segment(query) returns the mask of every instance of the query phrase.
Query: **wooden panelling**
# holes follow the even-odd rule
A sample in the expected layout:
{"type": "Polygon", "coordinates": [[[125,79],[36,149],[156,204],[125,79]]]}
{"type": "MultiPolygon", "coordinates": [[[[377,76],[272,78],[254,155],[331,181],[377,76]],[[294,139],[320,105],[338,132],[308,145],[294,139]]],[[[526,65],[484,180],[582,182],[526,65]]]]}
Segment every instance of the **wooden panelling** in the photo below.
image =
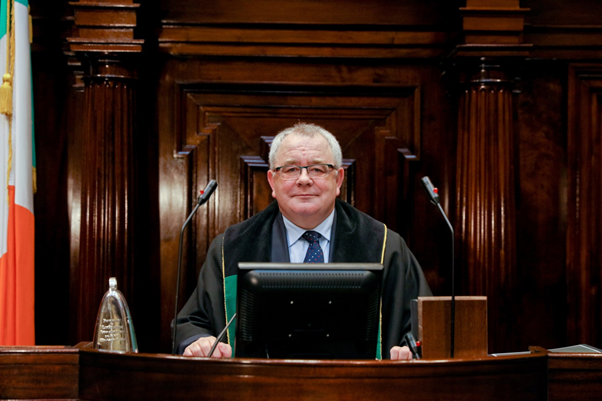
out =
{"type": "Polygon", "coordinates": [[[340,46],[361,45],[381,46],[385,45],[396,46],[420,45],[443,46],[449,39],[450,33],[426,31],[402,32],[393,30],[385,31],[328,30],[324,29],[302,29],[266,27],[261,29],[257,27],[238,28],[207,26],[194,26],[190,27],[166,25],[161,28],[159,38],[160,42],[169,43],[178,43],[189,42],[193,43],[256,44],[264,43],[275,44],[289,44],[321,45],[336,44],[340,46]]]}
{"type": "Polygon", "coordinates": [[[568,184],[569,189],[568,200],[567,265],[568,305],[568,317],[567,332],[569,341],[575,343],[598,344],[602,343],[602,252],[602,218],[600,205],[602,176],[602,65],[574,65],[569,68],[568,117],[568,142],[567,146],[569,167],[568,184]]]}
{"type": "Polygon", "coordinates": [[[587,27],[600,26],[601,21],[599,17],[602,12],[602,4],[596,0],[586,0],[576,1],[568,3],[563,0],[520,0],[521,7],[526,7],[531,10],[526,17],[526,24],[537,26],[576,27],[587,27]]]}
{"type": "Polygon", "coordinates": [[[525,7],[529,7],[531,11],[525,16],[525,24],[524,37],[525,43],[534,44],[531,53],[532,57],[549,60],[553,59],[576,60],[585,60],[602,59],[602,21],[599,17],[602,13],[602,3],[595,0],[588,0],[573,2],[566,2],[562,0],[524,0],[520,3],[525,7]]]}
{"type": "Polygon", "coordinates": [[[57,346],[51,347],[0,347],[0,399],[69,399],[73,400],[79,398],[79,353],[77,349],[57,346]]]}
{"type": "Polygon", "coordinates": [[[452,1],[427,0],[418,2],[378,0],[367,2],[360,0],[309,1],[301,0],[290,0],[286,2],[275,0],[258,0],[251,3],[233,0],[219,0],[215,1],[201,0],[160,0],[161,18],[163,24],[182,23],[190,25],[199,24],[278,24],[352,26],[428,26],[449,26],[455,23],[447,17],[455,12],[462,2],[452,1]]]}
{"type": "Polygon", "coordinates": [[[128,53],[141,51],[144,40],[134,38],[134,30],[137,26],[137,14],[140,4],[135,4],[130,0],[113,0],[109,1],[87,0],[70,3],[74,12],[74,26],[68,39],[71,50],[75,52],[101,52],[106,54],[112,52],[128,53]]]}
{"type": "MultiPolygon", "coordinates": [[[[78,102],[68,103],[71,93],[68,83],[68,73],[62,57],[33,53],[32,62],[34,73],[32,77],[32,85],[34,89],[35,134],[38,191],[34,196],[36,263],[36,344],[68,344],[70,320],[69,313],[62,313],[69,309],[70,287],[70,258],[71,211],[73,203],[69,195],[74,181],[67,176],[73,171],[69,169],[70,128],[77,124],[77,120],[65,118],[66,110],[78,102]],[[50,103],[56,107],[47,107],[50,103]],[[55,313],[60,309],[61,313],[55,313]]],[[[74,204],[80,204],[78,199],[74,204]]]]}
{"type": "Polygon", "coordinates": [[[177,0],[161,5],[163,12],[162,23],[158,36],[160,51],[175,55],[216,56],[242,56],[253,57],[258,55],[276,57],[425,58],[442,57],[449,49],[449,43],[455,39],[457,29],[451,20],[446,20],[445,15],[456,9],[452,1],[428,8],[432,0],[418,3],[394,2],[383,0],[367,3],[359,1],[309,2],[295,0],[284,3],[271,0],[262,0],[251,3],[239,2],[234,6],[232,0],[224,0],[207,4],[201,1],[177,0]]]}
{"type": "Polygon", "coordinates": [[[564,26],[558,27],[536,26],[529,26],[525,27],[525,40],[533,44],[533,48],[530,53],[533,58],[553,59],[576,60],[582,59],[587,60],[598,59],[602,59],[602,24],[594,26],[564,26]]]}
{"type": "MultiPolygon", "coordinates": [[[[358,137],[376,123],[388,128],[387,134],[377,134],[378,141],[395,152],[399,149],[406,149],[408,158],[419,161],[420,149],[420,131],[416,122],[420,120],[419,88],[381,88],[377,90],[366,87],[340,89],[324,87],[316,87],[300,91],[296,88],[284,86],[266,86],[259,88],[237,86],[237,90],[221,93],[217,87],[212,94],[209,85],[206,90],[201,86],[195,89],[190,85],[179,89],[184,95],[187,105],[184,109],[187,114],[178,119],[187,123],[181,132],[187,136],[179,141],[183,145],[175,152],[181,155],[194,148],[209,134],[209,143],[216,143],[223,136],[232,134],[232,130],[241,134],[240,139],[233,139],[243,147],[235,151],[242,156],[250,152],[259,157],[264,134],[274,134],[297,120],[320,121],[327,125],[342,125],[333,132],[340,132],[338,136],[344,151],[353,152],[358,137]],[[227,131],[220,134],[220,129],[227,131]]],[[[367,179],[374,179],[377,188],[386,190],[387,186],[380,176],[371,177],[370,171],[389,171],[388,176],[397,176],[396,165],[385,158],[384,147],[375,153],[374,168],[360,168],[356,174],[361,174],[367,179]]],[[[226,149],[231,153],[233,142],[223,141],[228,145],[220,151],[219,142],[216,159],[220,169],[232,165],[235,160],[224,161],[223,157],[229,157],[226,149]]],[[[369,142],[365,148],[363,143],[354,160],[367,160],[373,146],[369,142]]],[[[217,230],[222,230],[239,219],[244,213],[241,206],[236,206],[237,211],[217,230]]],[[[396,220],[389,220],[388,224],[395,228],[396,220]]],[[[359,204],[369,205],[360,197],[359,204]]],[[[210,177],[204,176],[200,182],[206,182],[210,177]]],[[[375,211],[376,214],[384,215],[385,211],[375,211]]],[[[238,175],[233,172],[224,177],[238,175]]],[[[245,193],[245,198],[254,195],[245,193]]]]}
{"type": "MultiPolygon", "coordinates": [[[[391,85],[334,85],[328,77],[337,73],[337,66],[321,65],[320,75],[316,75],[318,66],[309,65],[297,67],[279,65],[294,79],[314,80],[312,85],[294,85],[271,78],[272,82],[259,85],[252,83],[257,76],[249,70],[245,76],[251,82],[234,84],[239,72],[235,64],[221,70],[221,78],[208,80],[216,66],[211,64],[199,69],[198,62],[189,62],[168,73],[173,84],[165,88],[167,94],[173,94],[172,109],[162,110],[168,120],[174,119],[174,143],[171,154],[177,158],[165,164],[165,168],[183,157],[188,166],[180,173],[180,180],[184,184],[191,207],[194,193],[211,179],[216,179],[219,185],[217,192],[204,210],[200,211],[195,225],[187,236],[187,243],[197,244],[187,248],[182,299],[186,299],[194,288],[199,270],[204,261],[210,241],[229,226],[239,222],[266,207],[272,200],[266,177],[268,166],[267,153],[272,136],[300,120],[319,124],[333,132],[342,146],[346,176],[341,193],[341,198],[382,220],[392,229],[400,229],[399,221],[408,220],[408,211],[398,209],[402,198],[409,201],[408,186],[397,187],[401,174],[409,180],[408,164],[420,161],[421,144],[420,113],[420,87],[412,83],[391,85]],[[373,183],[373,191],[358,191],[359,183],[373,183]],[[403,150],[405,158],[396,157],[403,150]]],[[[172,303],[171,280],[164,280],[163,306],[172,303]]],[[[252,67],[259,75],[264,69],[274,67],[267,65],[252,67]]],[[[173,313],[167,312],[162,324],[167,325],[173,313]]],[[[165,258],[164,269],[172,269],[165,258]]],[[[165,218],[174,213],[165,211],[165,218]]],[[[338,76],[335,81],[349,78],[338,76]]],[[[173,271],[164,274],[174,277],[173,271]]]]}
{"type": "Polygon", "coordinates": [[[393,31],[372,31],[330,30],[311,28],[302,29],[285,27],[279,28],[267,27],[263,29],[234,27],[187,27],[166,25],[162,27],[159,38],[160,51],[175,55],[218,56],[252,56],[257,55],[283,57],[287,56],[304,57],[352,57],[387,58],[396,57],[430,58],[440,56],[445,53],[448,43],[453,37],[454,33],[430,31],[426,32],[420,31],[405,32],[393,31]]]}
{"type": "Polygon", "coordinates": [[[246,219],[266,208],[273,199],[270,194],[271,189],[265,178],[269,167],[269,162],[260,156],[241,156],[242,168],[242,183],[243,187],[242,191],[243,197],[246,201],[244,207],[243,218],[246,219]]]}
{"type": "Polygon", "coordinates": [[[513,97],[516,113],[515,123],[517,183],[517,212],[516,216],[517,238],[517,270],[520,293],[515,303],[522,306],[515,319],[521,331],[518,349],[523,349],[533,344],[551,348],[569,344],[566,339],[567,307],[566,294],[567,188],[566,120],[563,96],[566,86],[566,67],[561,63],[553,64],[540,60],[526,63],[520,74],[521,80],[513,97]]]}
{"type": "Polygon", "coordinates": [[[467,0],[466,7],[460,8],[463,17],[462,20],[465,43],[487,44],[516,44],[523,43],[522,35],[525,16],[528,13],[529,9],[520,8],[519,2],[515,0],[477,1],[473,1],[467,0]]]}

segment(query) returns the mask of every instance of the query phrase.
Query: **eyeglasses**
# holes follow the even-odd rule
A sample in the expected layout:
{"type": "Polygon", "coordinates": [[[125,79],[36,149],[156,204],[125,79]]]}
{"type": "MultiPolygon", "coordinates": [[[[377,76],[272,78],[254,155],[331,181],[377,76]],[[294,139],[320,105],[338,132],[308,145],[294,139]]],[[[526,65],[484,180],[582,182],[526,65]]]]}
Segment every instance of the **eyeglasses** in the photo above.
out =
{"type": "Polygon", "coordinates": [[[308,174],[311,179],[319,179],[324,178],[330,173],[331,169],[335,169],[335,166],[330,164],[312,164],[314,165],[302,166],[286,166],[276,167],[275,171],[280,173],[282,179],[287,180],[295,180],[299,178],[303,169],[306,169],[308,174]]]}

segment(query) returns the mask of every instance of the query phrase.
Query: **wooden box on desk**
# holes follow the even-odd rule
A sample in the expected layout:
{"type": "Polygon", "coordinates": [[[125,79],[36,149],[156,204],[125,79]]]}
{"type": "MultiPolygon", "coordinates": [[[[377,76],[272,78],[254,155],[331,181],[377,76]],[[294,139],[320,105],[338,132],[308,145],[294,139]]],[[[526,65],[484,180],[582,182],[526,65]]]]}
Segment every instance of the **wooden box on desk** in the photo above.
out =
{"type": "MultiPolygon", "coordinates": [[[[487,326],[487,296],[455,296],[455,321],[454,358],[479,358],[487,356],[488,349],[487,326]]],[[[418,314],[418,338],[421,342],[422,359],[449,359],[451,347],[451,297],[445,297],[419,297],[417,306],[418,314]]]]}

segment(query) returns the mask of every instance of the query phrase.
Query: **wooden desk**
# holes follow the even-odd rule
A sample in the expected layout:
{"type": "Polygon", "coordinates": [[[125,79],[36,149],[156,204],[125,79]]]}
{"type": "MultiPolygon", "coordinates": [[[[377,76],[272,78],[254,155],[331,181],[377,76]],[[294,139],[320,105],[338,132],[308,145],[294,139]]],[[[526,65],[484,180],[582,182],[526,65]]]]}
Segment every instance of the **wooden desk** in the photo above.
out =
{"type": "Polygon", "coordinates": [[[393,361],[301,361],[232,359],[228,360],[211,360],[204,358],[187,358],[162,354],[123,354],[100,352],[92,349],[51,347],[17,348],[0,346],[0,398],[111,400],[145,400],[190,399],[225,400],[240,399],[313,400],[378,400],[405,399],[472,400],[476,398],[492,400],[545,400],[547,396],[547,352],[539,347],[528,355],[493,357],[469,360],[393,361]]]}
{"type": "Polygon", "coordinates": [[[548,353],[549,397],[549,401],[574,400],[584,401],[591,400],[598,400],[602,399],[602,354],[586,353],[548,353]]]}
{"type": "Polygon", "coordinates": [[[54,346],[41,346],[37,347],[0,347],[0,399],[78,399],[79,361],[79,349],[74,347],[54,346]]]}

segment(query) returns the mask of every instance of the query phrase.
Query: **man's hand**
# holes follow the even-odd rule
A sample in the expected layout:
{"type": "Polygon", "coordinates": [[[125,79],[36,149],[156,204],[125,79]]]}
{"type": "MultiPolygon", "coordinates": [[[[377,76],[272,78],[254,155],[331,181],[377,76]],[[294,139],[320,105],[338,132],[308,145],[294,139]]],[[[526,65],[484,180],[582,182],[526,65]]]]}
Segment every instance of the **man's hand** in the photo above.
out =
{"type": "Polygon", "coordinates": [[[405,346],[401,347],[397,346],[395,346],[391,348],[390,352],[391,360],[411,360],[412,358],[412,354],[409,348],[410,347],[405,346]]]}
{"type": "MultiPolygon", "coordinates": [[[[216,340],[212,335],[211,337],[202,337],[188,346],[184,351],[183,356],[190,356],[207,357],[212,347],[216,340]]],[[[232,355],[232,349],[230,345],[223,343],[219,343],[215,349],[212,357],[217,358],[230,358],[232,355]]]]}

